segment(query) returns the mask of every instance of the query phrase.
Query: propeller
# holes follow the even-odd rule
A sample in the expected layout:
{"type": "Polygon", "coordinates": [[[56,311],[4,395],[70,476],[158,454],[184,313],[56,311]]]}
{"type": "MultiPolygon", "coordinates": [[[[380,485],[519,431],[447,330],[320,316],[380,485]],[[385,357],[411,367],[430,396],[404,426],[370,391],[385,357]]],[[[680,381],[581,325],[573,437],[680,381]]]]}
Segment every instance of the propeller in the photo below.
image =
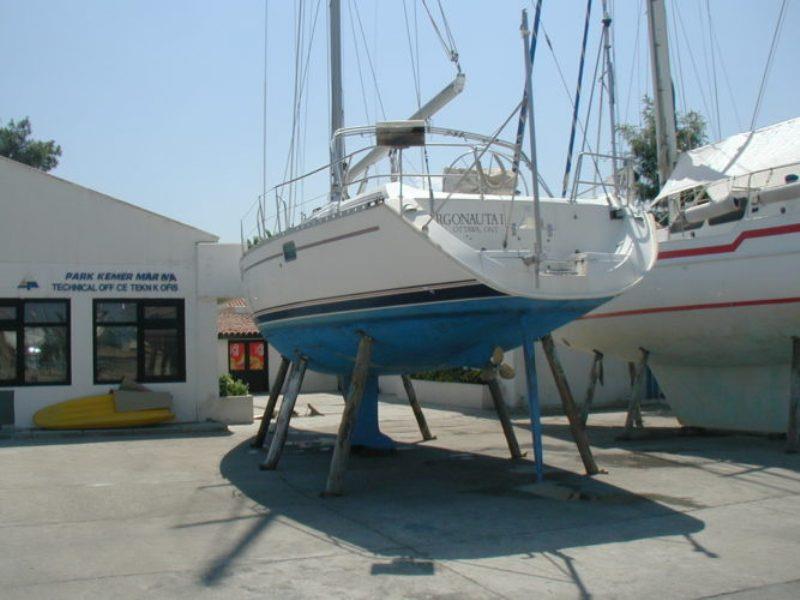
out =
{"type": "Polygon", "coordinates": [[[510,365],[503,362],[504,356],[504,351],[501,347],[497,346],[494,349],[490,358],[489,364],[484,370],[484,378],[488,377],[491,378],[494,373],[487,372],[488,370],[495,371],[504,379],[512,379],[515,375],[515,369],[510,365]]]}

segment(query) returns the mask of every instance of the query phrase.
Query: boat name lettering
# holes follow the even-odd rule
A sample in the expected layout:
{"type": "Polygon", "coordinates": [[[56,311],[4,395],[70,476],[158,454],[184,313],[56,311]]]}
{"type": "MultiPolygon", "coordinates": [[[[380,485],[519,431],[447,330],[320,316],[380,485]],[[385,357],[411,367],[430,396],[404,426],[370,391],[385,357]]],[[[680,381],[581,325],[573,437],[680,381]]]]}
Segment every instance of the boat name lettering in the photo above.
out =
{"type": "Polygon", "coordinates": [[[471,212],[461,212],[445,213],[437,212],[434,217],[438,223],[446,227],[453,225],[495,226],[505,225],[504,214],[471,212]]]}

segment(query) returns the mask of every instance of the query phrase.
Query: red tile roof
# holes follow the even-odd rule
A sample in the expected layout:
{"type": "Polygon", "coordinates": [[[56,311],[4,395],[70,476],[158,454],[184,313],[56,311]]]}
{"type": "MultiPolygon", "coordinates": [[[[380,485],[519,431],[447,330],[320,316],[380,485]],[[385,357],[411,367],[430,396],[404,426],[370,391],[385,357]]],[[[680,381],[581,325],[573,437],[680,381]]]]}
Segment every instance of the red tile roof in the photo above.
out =
{"type": "Polygon", "coordinates": [[[244,298],[235,298],[219,305],[217,319],[217,326],[218,336],[223,337],[250,336],[257,335],[260,333],[254,321],[244,298]]]}
{"type": "Polygon", "coordinates": [[[243,298],[234,298],[223,304],[227,307],[240,308],[248,308],[247,301],[243,298]]]}

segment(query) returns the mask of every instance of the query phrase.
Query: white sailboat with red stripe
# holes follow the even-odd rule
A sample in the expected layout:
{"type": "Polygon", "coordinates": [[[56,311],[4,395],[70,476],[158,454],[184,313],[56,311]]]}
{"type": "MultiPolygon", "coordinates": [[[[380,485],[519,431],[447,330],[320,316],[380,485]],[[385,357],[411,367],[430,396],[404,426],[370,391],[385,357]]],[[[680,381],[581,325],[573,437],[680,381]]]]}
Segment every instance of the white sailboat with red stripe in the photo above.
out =
{"type": "Polygon", "coordinates": [[[554,334],[571,346],[598,351],[629,360],[637,360],[641,347],[649,351],[649,364],[678,419],[686,425],[719,429],[776,432],[786,431],[790,383],[791,337],[800,335],[800,119],[794,119],[687,152],[680,157],[672,175],[653,205],[656,213],[664,214],[666,224],[658,231],[659,251],[655,268],[646,275],[642,283],[554,334]]]}
{"type": "Polygon", "coordinates": [[[650,207],[660,224],[657,234],[659,248],[656,266],[639,285],[553,334],[571,346],[603,352],[632,362],[646,351],[649,365],[676,416],[685,425],[715,429],[775,432],[787,431],[793,336],[800,336],[800,118],[741,134],[677,155],[674,87],[671,81],[665,0],[647,0],[659,180],[666,183],[650,207]]]}

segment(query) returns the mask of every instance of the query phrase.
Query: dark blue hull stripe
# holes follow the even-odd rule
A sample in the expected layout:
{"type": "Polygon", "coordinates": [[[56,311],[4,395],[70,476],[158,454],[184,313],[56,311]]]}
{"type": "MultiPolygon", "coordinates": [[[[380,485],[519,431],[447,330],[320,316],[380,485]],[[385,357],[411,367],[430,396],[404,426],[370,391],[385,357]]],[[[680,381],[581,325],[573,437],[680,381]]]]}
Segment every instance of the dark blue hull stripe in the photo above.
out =
{"type": "Polygon", "coordinates": [[[457,300],[464,300],[505,296],[507,295],[483,284],[476,284],[467,286],[411,292],[389,295],[385,295],[312,305],[275,311],[265,314],[257,315],[256,319],[258,323],[266,323],[293,318],[356,310],[361,310],[418,304],[425,304],[457,300]]]}

